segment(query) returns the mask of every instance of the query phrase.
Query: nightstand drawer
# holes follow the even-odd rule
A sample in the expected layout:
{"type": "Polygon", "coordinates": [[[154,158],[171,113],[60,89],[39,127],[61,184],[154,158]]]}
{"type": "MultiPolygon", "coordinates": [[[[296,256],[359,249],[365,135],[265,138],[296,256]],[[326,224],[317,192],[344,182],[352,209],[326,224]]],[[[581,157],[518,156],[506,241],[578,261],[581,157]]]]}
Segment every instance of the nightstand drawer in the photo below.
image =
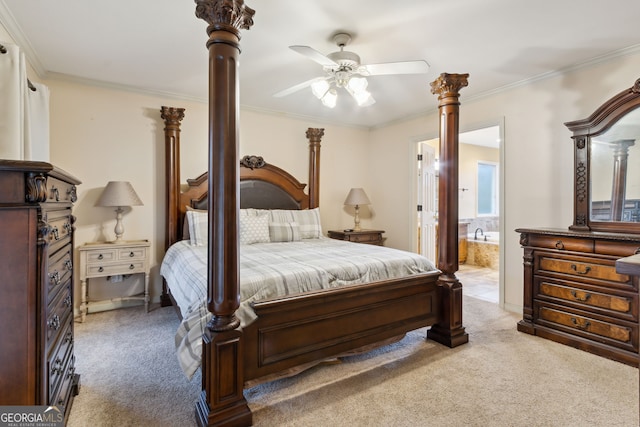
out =
{"type": "Polygon", "coordinates": [[[146,258],[146,247],[136,247],[134,248],[130,248],[122,249],[118,250],[118,260],[142,260],[146,258]]]}
{"type": "Polygon", "coordinates": [[[100,264],[100,263],[91,264],[87,265],[86,278],[96,277],[101,277],[110,275],[127,274],[131,274],[145,272],[145,264],[144,260],[133,260],[129,262],[107,263],[100,264]]]}
{"type": "Polygon", "coordinates": [[[115,261],[119,258],[117,258],[118,254],[116,249],[102,249],[97,251],[95,250],[91,251],[87,251],[87,263],[101,263],[115,261]]]}

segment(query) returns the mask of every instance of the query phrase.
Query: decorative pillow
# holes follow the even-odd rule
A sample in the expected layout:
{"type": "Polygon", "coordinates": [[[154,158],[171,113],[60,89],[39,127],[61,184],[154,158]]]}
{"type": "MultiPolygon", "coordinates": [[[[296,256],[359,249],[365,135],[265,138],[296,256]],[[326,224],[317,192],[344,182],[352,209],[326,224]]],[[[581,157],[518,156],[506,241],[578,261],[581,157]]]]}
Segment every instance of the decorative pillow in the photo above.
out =
{"type": "Polygon", "coordinates": [[[320,238],[322,235],[322,230],[320,222],[320,217],[319,208],[313,208],[315,209],[297,210],[270,210],[271,223],[283,223],[294,222],[298,224],[300,231],[300,239],[320,238]]]}
{"type": "MultiPolygon", "coordinates": [[[[183,224],[182,236],[182,240],[190,240],[190,236],[189,223],[187,216],[185,214],[185,218],[183,224]]],[[[186,211],[194,211],[204,213],[208,212],[205,210],[201,210],[195,209],[187,205],[186,207],[186,211]]]]}
{"type": "Polygon", "coordinates": [[[189,237],[191,245],[202,246],[207,243],[208,231],[208,211],[191,210],[187,210],[186,215],[186,219],[188,223],[189,233],[189,237]]]}
{"type": "Polygon", "coordinates": [[[322,232],[319,208],[313,208],[315,209],[297,210],[291,211],[295,222],[300,226],[300,237],[303,239],[314,239],[322,237],[322,232]]]}
{"type": "Polygon", "coordinates": [[[270,242],[269,227],[269,215],[265,214],[259,215],[240,215],[239,220],[240,226],[239,235],[239,243],[242,245],[246,245],[256,243],[265,243],[270,242]]]}
{"type": "Polygon", "coordinates": [[[283,242],[300,241],[300,229],[297,223],[293,222],[281,223],[277,223],[269,222],[269,233],[271,242],[283,242]]]}

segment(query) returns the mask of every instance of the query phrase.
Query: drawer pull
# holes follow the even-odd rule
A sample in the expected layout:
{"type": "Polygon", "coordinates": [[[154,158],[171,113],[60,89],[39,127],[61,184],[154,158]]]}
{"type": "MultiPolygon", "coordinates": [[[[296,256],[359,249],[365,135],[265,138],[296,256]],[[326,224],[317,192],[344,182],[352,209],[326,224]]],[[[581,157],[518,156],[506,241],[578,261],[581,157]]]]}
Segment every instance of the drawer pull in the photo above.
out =
{"type": "Polygon", "coordinates": [[[59,231],[57,227],[56,227],[52,229],[52,233],[55,240],[59,240],[60,236],[59,235],[59,231]]]}
{"type": "Polygon", "coordinates": [[[134,257],[135,255],[133,251],[131,251],[129,255],[129,257],[134,257]]]}
{"type": "Polygon", "coordinates": [[[60,319],[58,315],[54,315],[47,323],[47,324],[51,329],[58,330],[60,326],[60,319]]]}
{"type": "Polygon", "coordinates": [[[57,201],[59,201],[59,191],[58,189],[54,187],[51,191],[52,195],[51,197],[55,199],[57,201]]]}
{"type": "Polygon", "coordinates": [[[98,269],[98,272],[103,272],[104,270],[104,269],[101,265],[98,269]]]}
{"type": "Polygon", "coordinates": [[[67,222],[63,225],[63,228],[68,232],[66,233],[71,233],[72,229],[71,223],[67,222]]]}
{"type": "Polygon", "coordinates": [[[64,300],[64,304],[68,307],[71,307],[71,295],[68,295],[64,300]]]}
{"type": "Polygon", "coordinates": [[[73,341],[73,334],[72,332],[68,332],[65,337],[65,341],[68,343],[72,343],[73,341]]]}
{"type": "Polygon", "coordinates": [[[51,283],[56,285],[56,286],[60,284],[60,276],[58,271],[53,272],[55,273],[50,273],[49,275],[50,281],[51,283]]]}
{"type": "Polygon", "coordinates": [[[582,324],[578,322],[576,318],[572,317],[571,320],[571,321],[575,327],[585,330],[588,329],[590,325],[590,321],[586,320],[582,323],[582,324]]]}
{"type": "Polygon", "coordinates": [[[73,269],[73,265],[71,259],[67,259],[64,264],[67,269],[67,270],[72,271],[73,269]]]}
{"type": "Polygon", "coordinates": [[[51,370],[53,374],[58,374],[62,373],[62,361],[58,356],[54,362],[51,370]]]}
{"type": "Polygon", "coordinates": [[[104,258],[103,255],[104,254],[99,254],[97,258],[98,260],[102,260],[104,258]]]}
{"type": "Polygon", "coordinates": [[[555,245],[556,249],[562,250],[564,249],[564,245],[562,241],[560,240],[558,240],[555,245]]]}
{"type": "Polygon", "coordinates": [[[577,300],[583,302],[585,302],[589,300],[591,296],[591,294],[587,293],[584,294],[584,297],[579,297],[576,291],[571,291],[571,295],[577,300]]]}
{"type": "Polygon", "coordinates": [[[575,271],[576,273],[584,275],[589,273],[591,271],[591,267],[589,266],[585,266],[583,271],[578,271],[578,267],[574,264],[571,264],[571,269],[575,271]]]}
{"type": "Polygon", "coordinates": [[[132,263],[129,267],[130,271],[131,270],[135,269],[135,267],[132,263]]]}

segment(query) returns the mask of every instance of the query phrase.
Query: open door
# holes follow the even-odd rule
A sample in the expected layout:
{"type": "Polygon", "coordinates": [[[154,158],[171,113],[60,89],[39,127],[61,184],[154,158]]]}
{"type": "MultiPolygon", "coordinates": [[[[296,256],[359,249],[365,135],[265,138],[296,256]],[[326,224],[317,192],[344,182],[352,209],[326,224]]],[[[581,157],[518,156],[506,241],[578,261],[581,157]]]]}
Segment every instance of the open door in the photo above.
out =
{"type": "Polygon", "coordinates": [[[419,253],[436,263],[437,216],[437,193],[438,189],[437,164],[435,152],[435,148],[426,142],[419,142],[418,167],[417,166],[418,175],[418,225],[419,253]]]}

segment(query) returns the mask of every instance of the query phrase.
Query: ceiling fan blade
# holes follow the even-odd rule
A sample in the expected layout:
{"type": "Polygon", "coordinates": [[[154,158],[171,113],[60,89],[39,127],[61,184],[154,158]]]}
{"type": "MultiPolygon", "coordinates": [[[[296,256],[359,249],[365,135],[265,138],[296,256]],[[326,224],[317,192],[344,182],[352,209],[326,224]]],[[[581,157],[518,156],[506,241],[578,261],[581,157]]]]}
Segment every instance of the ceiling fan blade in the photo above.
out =
{"type": "Polygon", "coordinates": [[[360,67],[359,74],[372,76],[379,75],[402,74],[418,74],[427,73],[429,69],[429,64],[423,60],[416,60],[414,61],[395,62],[364,65],[360,67]]]}
{"type": "Polygon", "coordinates": [[[329,77],[317,77],[295,85],[283,90],[278,92],[273,95],[275,97],[284,97],[310,86],[317,81],[325,80],[329,77]]]}
{"type": "Polygon", "coordinates": [[[289,48],[303,55],[325,67],[331,67],[338,66],[338,64],[326,56],[311,47],[307,46],[294,45],[289,48]]]}

